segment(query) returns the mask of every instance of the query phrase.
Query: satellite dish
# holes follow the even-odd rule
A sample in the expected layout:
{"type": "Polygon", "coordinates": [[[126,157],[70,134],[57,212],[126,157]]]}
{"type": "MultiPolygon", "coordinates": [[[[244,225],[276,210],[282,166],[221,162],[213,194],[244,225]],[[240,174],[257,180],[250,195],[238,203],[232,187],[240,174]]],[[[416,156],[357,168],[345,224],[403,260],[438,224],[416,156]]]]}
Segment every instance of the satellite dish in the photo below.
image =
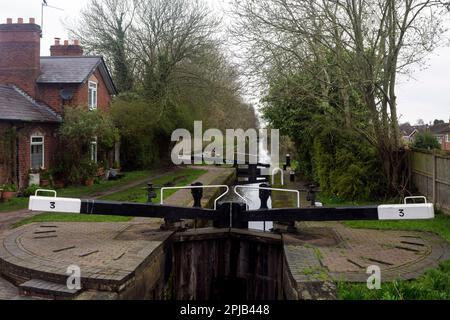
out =
{"type": "Polygon", "coordinates": [[[70,100],[72,99],[74,94],[72,89],[63,89],[60,91],[60,95],[63,100],[70,100]]]}

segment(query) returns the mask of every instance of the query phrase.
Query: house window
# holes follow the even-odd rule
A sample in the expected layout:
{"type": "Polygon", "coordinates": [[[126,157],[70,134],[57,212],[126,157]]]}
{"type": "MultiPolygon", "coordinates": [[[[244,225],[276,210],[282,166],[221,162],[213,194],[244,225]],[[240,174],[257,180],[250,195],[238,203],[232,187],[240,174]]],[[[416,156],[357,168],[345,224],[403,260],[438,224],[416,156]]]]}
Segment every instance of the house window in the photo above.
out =
{"type": "Polygon", "coordinates": [[[450,134],[447,134],[447,138],[446,142],[449,143],[450,143],[450,134]]]}
{"type": "Polygon", "coordinates": [[[96,137],[92,140],[91,145],[91,161],[95,163],[97,163],[97,145],[97,137],[96,137]]]}
{"type": "Polygon", "coordinates": [[[97,88],[98,86],[96,82],[89,81],[88,86],[89,89],[88,94],[88,101],[89,109],[92,110],[96,110],[97,108],[97,88]]]}
{"type": "Polygon", "coordinates": [[[44,137],[42,136],[32,136],[31,139],[31,150],[30,154],[31,162],[31,169],[35,169],[40,170],[38,169],[44,168],[44,137]]]}

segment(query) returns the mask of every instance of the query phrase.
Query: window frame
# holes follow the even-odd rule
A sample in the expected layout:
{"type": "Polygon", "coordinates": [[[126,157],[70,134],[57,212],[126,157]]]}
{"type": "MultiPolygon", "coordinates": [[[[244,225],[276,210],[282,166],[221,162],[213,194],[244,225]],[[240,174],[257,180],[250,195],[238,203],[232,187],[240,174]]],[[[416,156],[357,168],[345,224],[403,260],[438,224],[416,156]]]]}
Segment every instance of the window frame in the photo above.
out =
{"type": "Polygon", "coordinates": [[[91,142],[90,145],[91,161],[94,163],[98,163],[98,137],[94,137],[91,142]],[[95,154],[94,152],[95,149],[95,154]]]}
{"type": "Polygon", "coordinates": [[[450,143],[450,133],[446,134],[446,142],[449,143],[450,143]]]}
{"type": "Polygon", "coordinates": [[[88,104],[89,110],[94,111],[92,110],[97,110],[98,106],[98,83],[93,81],[88,81],[88,104]],[[93,94],[95,91],[95,103],[93,103],[93,94]]]}
{"type": "Polygon", "coordinates": [[[32,147],[35,146],[42,146],[42,166],[39,167],[39,169],[45,169],[45,136],[41,135],[31,135],[30,138],[30,168],[31,170],[36,169],[32,167],[32,147]],[[34,139],[37,138],[42,139],[42,142],[33,142],[33,138],[34,139]]]}

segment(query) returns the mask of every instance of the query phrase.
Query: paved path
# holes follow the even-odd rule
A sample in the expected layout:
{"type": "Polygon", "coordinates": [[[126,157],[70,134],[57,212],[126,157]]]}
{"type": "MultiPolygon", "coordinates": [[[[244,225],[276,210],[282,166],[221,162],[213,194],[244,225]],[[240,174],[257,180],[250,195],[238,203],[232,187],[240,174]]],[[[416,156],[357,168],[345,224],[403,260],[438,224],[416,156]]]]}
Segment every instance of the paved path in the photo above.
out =
{"type": "MultiPolygon", "coordinates": [[[[208,172],[199,178],[195,181],[206,185],[223,185],[233,175],[235,170],[231,168],[224,168],[212,166],[198,166],[194,167],[188,167],[194,169],[206,170],[208,172]]],[[[182,206],[193,206],[193,199],[191,194],[191,190],[182,190],[177,192],[168,198],[165,202],[166,204],[182,206]]],[[[210,201],[210,197],[217,193],[219,191],[216,189],[204,189],[203,198],[205,204],[210,201]]]]}
{"type": "MultiPolygon", "coordinates": [[[[195,181],[206,185],[219,185],[226,184],[234,174],[234,169],[225,168],[210,166],[188,166],[188,168],[206,170],[207,172],[195,181]]],[[[164,200],[164,204],[178,206],[193,207],[193,200],[191,190],[179,190],[164,200]]],[[[211,206],[211,202],[217,195],[220,189],[205,189],[203,194],[202,203],[202,207],[207,207],[211,206]]],[[[163,219],[141,218],[134,218],[133,222],[159,223],[163,224],[163,219]]]]}
{"type": "MultiPolygon", "coordinates": [[[[57,228],[49,229],[42,224],[27,226],[11,231],[12,224],[39,213],[26,210],[18,211],[0,214],[0,237],[3,243],[2,249],[4,254],[13,259],[17,255],[16,263],[30,269],[43,268],[41,272],[50,272],[45,268],[54,268],[64,275],[65,270],[58,270],[62,263],[74,263],[83,265],[85,270],[91,270],[93,277],[102,276],[106,269],[110,270],[114,269],[115,275],[124,277],[136,267],[147,255],[145,250],[154,250],[152,246],[148,247],[148,241],[155,241],[156,246],[162,239],[153,239],[150,230],[158,230],[162,223],[160,219],[137,218],[129,223],[80,223],[76,224],[60,223],[50,223],[57,228]],[[142,237],[141,241],[130,242],[125,238],[129,235],[135,238],[136,234],[142,237]],[[58,251],[70,247],[76,247],[72,249],[58,251]],[[47,231],[51,237],[45,237],[47,231]],[[27,251],[21,250],[25,246],[27,251]],[[18,240],[21,246],[16,245],[18,240]],[[54,241],[56,236],[59,241],[54,241]],[[119,233],[122,238],[118,237],[119,233]],[[26,255],[26,259],[22,258],[26,255]]],[[[213,167],[191,167],[197,169],[203,169],[209,171],[197,180],[206,184],[222,184],[233,174],[233,170],[213,167]]],[[[5,279],[0,277],[0,299],[18,299],[18,289],[5,279]]],[[[183,206],[191,205],[192,199],[190,191],[183,190],[173,194],[165,203],[183,206]]],[[[98,198],[134,187],[147,182],[148,177],[104,192],[93,194],[92,198],[98,198]]],[[[205,202],[215,191],[209,191],[204,194],[205,202]]],[[[165,175],[161,174],[155,177],[165,175]]]]}
{"type": "MultiPolygon", "coordinates": [[[[27,209],[20,210],[11,212],[4,212],[0,213],[0,237],[11,229],[14,224],[24,219],[40,214],[40,212],[32,212],[27,209]]],[[[122,186],[114,187],[106,191],[99,192],[92,194],[92,198],[98,198],[119,192],[135,187],[148,181],[149,177],[141,179],[134,181],[122,186]]],[[[17,298],[18,292],[17,288],[5,279],[0,276],[0,300],[17,298]]],[[[162,176],[167,173],[160,173],[155,176],[152,176],[153,179],[162,176]]],[[[178,169],[174,168],[171,172],[178,169]]]]}

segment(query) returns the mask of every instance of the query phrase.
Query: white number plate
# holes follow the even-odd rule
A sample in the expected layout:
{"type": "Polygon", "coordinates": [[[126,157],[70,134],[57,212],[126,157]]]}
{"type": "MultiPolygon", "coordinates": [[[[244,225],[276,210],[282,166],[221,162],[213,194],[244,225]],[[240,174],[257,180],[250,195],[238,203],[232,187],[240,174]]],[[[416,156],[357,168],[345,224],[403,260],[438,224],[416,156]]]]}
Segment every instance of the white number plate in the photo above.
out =
{"type": "Polygon", "coordinates": [[[80,213],[81,209],[81,199],[58,198],[33,196],[29,200],[29,210],[34,211],[52,212],[65,213],[80,213]]]}
{"type": "Polygon", "coordinates": [[[378,207],[378,212],[379,220],[419,220],[434,219],[435,216],[434,211],[434,204],[403,204],[401,205],[382,205],[378,207]]]}

